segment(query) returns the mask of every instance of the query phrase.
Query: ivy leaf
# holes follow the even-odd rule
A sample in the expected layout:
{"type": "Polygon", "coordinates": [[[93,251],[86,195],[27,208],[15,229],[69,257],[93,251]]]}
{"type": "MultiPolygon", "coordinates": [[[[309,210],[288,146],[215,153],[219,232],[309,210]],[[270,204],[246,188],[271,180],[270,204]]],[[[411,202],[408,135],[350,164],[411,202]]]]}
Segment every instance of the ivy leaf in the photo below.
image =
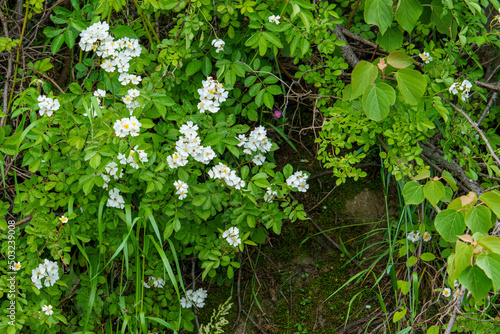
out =
{"type": "Polygon", "coordinates": [[[399,0],[398,6],[396,10],[395,19],[404,30],[410,33],[412,31],[416,24],[423,11],[423,6],[419,1],[415,0],[399,0]]]}
{"type": "Polygon", "coordinates": [[[367,87],[373,83],[377,77],[378,73],[378,70],[376,66],[366,61],[360,61],[353,70],[351,78],[351,94],[350,98],[351,100],[363,94],[367,87]]]}
{"type": "Polygon", "coordinates": [[[468,227],[472,230],[472,234],[479,232],[483,234],[487,234],[489,229],[492,227],[491,216],[491,210],[484,206],[476,206],[469,210],[465,216],[465,222],[468,227]]]}
{"type": "Polygon", "coordinates": [[[367,24],[374,24],[378,26],[382,35],[383,35],[390,25],[391,25],[393,17],[393,11],[392,7],[393,3],[392,0],[367,0],[365,4],[364,18],[367,24]]]}
{"type": "Polygon", "coordinates": [[[445,209],[437,214],[435,221],[435,225],[436,229],[446,242],[454,242],[458,240],[457,235],[461,235],[464,231],[466,226],[464,221],[464,217],[462,213],[455,210],[449,209],[445,209]]]}
{"type": "Polygon", "coordinates": [[[421,73],[415,70],[409,69],[401,69],[396,72],[395,76],[397,80],[398,84],[397,86],[403,97],[407,103],[414,105],[418,104],[422,98],[424,94],[426,89],[427,83],[425,79],[421,73]]]}
{"type": "Polygon", "coordinates": [[[445,188],[443,184],[439,181],[428,181],[424,187],[424,195],[433,206],[437,206],[436,205],[439,201],[439,200],[445,196],[445,188]]]}
{"type": "Polygon", "coordinates": [[[474,266],[466,268],[460,275],[459,278],[460,283],[464,285],[472,294],[475,300],[479,301],[486,297],[488,293],[492,287],[492,282],[485,273],[479,266],[474,266]]]}
{"type": "Polygon", "coordinates": [[[363,95],[362,102],[364,111],[369,119],[376,121],[380,121],[387,117],[388,113],[389,115],[390,105],[394,104],[396,99],[396,95],[394,90],[390,85],[380,82],[375,85],[368,86],[363,95]]]}
{"type": "Polygon", "coordinates": [[[481,253],[478,257],[476,261],[477,265],[481,268],[492,281],[494,291],[500,290],[500,255],[495,253],[481,253]]]}

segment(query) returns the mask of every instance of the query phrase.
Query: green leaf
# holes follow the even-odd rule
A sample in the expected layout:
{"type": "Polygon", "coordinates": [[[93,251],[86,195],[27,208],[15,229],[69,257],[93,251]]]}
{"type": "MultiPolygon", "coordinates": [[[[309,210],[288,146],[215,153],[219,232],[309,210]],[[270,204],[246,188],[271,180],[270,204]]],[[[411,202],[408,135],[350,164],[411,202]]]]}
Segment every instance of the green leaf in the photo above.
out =
{"type": "Polygon", "coordinates": [[[267,39],[262,37],[258,40],[259,52],[260,56],[264,56],[266,54],[268,45],[267,43],[267,39]]]}
{"type": "Polygon", "coordinates": [[[271,85],[267,87],[266,86],[266,90],[270,93],[274,95],[278,95],[282,94],[282,91],[280,86],[276,85],[271,85]]]}
{"type": "Polygon", "coordinates": [[[409,181],[411,182],[406,183],[403,189],[403,194],[405,201],[406,205],[412,204],[417,205],[423,202],[425,198],[424,196],[423,187],[418,182],[414,181],[409,181]]]}
{"type": "Polygon", "coordinates": [[[90,165],[93,169],[97,169],[99,166],[101,162],[101,158],[100,154],[96,153],[90,160],[90,165]]]}
{"type": "Polygon", "coordinates": [[[112,28],[111,33],[114,35],[115,39],[120,39],[126,37],[134,39],[139,39],[132,27],[125,25],[117,25],[113,30],[112,28]]]}
{"type": "Polygon", "coordinates": [[[57,36],[52,40],[51,45],[51,51],[54,56],[60,49],[64,41],[64,35],[62,34],[58,36],[57,36]]]}
{"type": "Polygon", "coordinates": [[[78,83],[71,83],[68,88],[73,93],[79,95],[79,94],[83,94],[83,90],[78,83]]]}
{"type": "Polygon", "coordinates": [[[465,222],[468,227],[472,230],[472,234],[479,232],[483,234],[487,234],[489,230],[492,226],[491,215],[491,210],[484,206],[476,206],[468,211],[465,217],[465,222]]]}
{"type": "Polygon", "coordinates": [[[459,276],[461,272],[471,265],[471,262],[473,255],[474,250],[472,246],[460,241],[456,241],[455,254],[453,261],[453,270],[451,274],[454,276],[450,279],[455,279],[459,276]]]}
{"type": "Polygon", "coordinates": [[[408,293],[410,289],[410,285],[408,281],[398,280],[397,282],[397,286],[401,291],[404,295],[408,294],[408,293]]]}
{"type": "Polygon", "coordinates": [[[446,242],[454,242],[458,240],[457,235],[462,235],[466,227],[463,214],[455,210],[447,209],[438,213],[435,220],[435,225],[436,229],[446,242]]]}
{"type": "Polygon", "coordinates": [[[479,243],[479,244],[490,251],[500,254],[500,238],[495,236],[486,236],[476,241],[479,243]]]}
{"type": "Polygon", "coordinates": [[[360,61],[356,66],[353,71],[351,77],[351,100],[363,94],[367,87],[374,82],[378,75],[378,68],[374,65],[366,61],[360,61]]]}
{"type": "Polygon", "coordinates": [[[482,194],[479,198],[479,200],[483,201],[495,214],[499,219],[500,217],[500,194],[497,190],[493,190],[482,194]]]}
{"type": "Polygon", "coordinates": [[[451,32],[450,27],[452,27],[452,17],[451,13],[448,9],[447,12],[444,16],[443,13],[444,9],[443,5],[442,0],[434,0],[431,4],[432,13],[431,14],[431,20],[434,25],[440,33],[445,34],[451,37],[451,32]]]}
{"type": "Polygon", "coordinates": [[[443,184],[439,181],[428,181],[425,185],[423,191],[424,189],[424,195],[430,203],[434,206],[439,202],[439,200],[445,196],[445,188],[443,184]]]}
{"type": "Polygon", "coordinates": [[[215,145],[221,141],[221,140],[224,136],[224,134],[218,133],[211,133],[206,136],[204,141],[203,142],[203,146],[211,146],[215,145]]]}
{"type": "Polygon", "coordinates": [[[423,11],[423,7],[420,1],[414,0],[399,0],[398,6],[396,10],[395,19],[404,30],[410,33],[412,31],[416,24],[423,11]]]}
{"type": "Polygon", "coordinates": [[[410,104],[415,105],[419,103],[423,96],[425,92],[427,84],[425,79],[421,73],[415,70],[409,69],[399,69],[395,74],[398,84],[397,86],[402,95],[406,102],[410,104]]]}
{"type": "Polygon", "coordinates": [[[492,281],[493,285],[493,290],[497,292],[500,288],[500,254],[492,253],[486,254],[488,253],[481,253],[476,260],[477,265],[481,268],[492,281]]]}
{"type": "Polygon", "coordinates": [[[66,44],[70,47],[68,48],[73,48],[75,43],[76,37],[71,29],[67,29],[64,35],[66,44]]]}
{"type": "Polygon", "coordinates": [[[204,76],[208,76],[211,74],[212,70],[212,65],[211,61],[209,57],[205,56],[202,60],[202,74],[203,72],[204,76]]]}
{"type": "Polygon", "coordinates": [[[387,58],[387,63],[393,67],[396,68],[400,69],[402,68],[406,68],[414,63],[414,62],[413,58],[412,58],[401,51],[396,51],[389,53],[389,54],[387,58]]]}
{"type": "Polygon", "coordinates": [[[488,293],[492,287],[492,282],[481,268],[476,266],[466,268],[460,275],[459,278],[459,282],[465,286],[473,295],[476,301],[479,301],[486,297],[488,293]]]}
{"type": "Polygon", "coordinates": [[[402,319],[406,314],[407,310],[404,306],[403,309],[400,311],[395,312],[394,316],[393,317],[393,323],[395,323],[402,319]]]}
{"type": "Polygon", "coordinates": [[[420,257],[423,261],[427,261],[428,262],[433,260],[437,257],[434,254],[430,253],[423,253],[420,257]]]}
{"type": "Polygon", "coordinates": [[[283,48],[283,45],[278,37],[270,32],[265,31],[261,33],[266,39],[274,45],[279,48],[283,48]]]}
{"type": "Polygon", "coordinates": [[[380,121],[387,117],[389,113],[390,106],[394,104],[396,97],[395,91],[392,87],[385,83],[380,82],[373,86],[373,84],[366,89],[363,95],[362,102],[364,111],[369,119],[376,121],[380,121]]]}
{"type": "Polygon", "coordinates": [[[377,35],[376,43],[384,50],[390,52],[398,49],[402,46],[403,40],[403,34],[400,28],[396,27],[390,27],[383,35],[380,31],[377,35]]]}
{"type": "Polygon", "coordinates": [[[442,178],[449,184],[453,191],[456,191],[458,188],[456,182],[453,177],[448,171],[444,170],[442,174],[442,178]]]}
{"type": "Polygon", "coordinates": [[[201,69],[203,64],[202,65],[202,61],[197,59],[198,60],[190,61],[186,67],[185,74],[189,77],[193,75],[201,69]]]}
{"type": "Polygon", "coordinates": [[[263,101],[267,108],[272,109],[274,104],[274,99],[273,95],[268,92],[265,92],[263,96],[263,101]]]}
{"type": "Polygon", "coordinates": [[[207,197],[203,195],[198,195],[194,197],[192,201],[192,204],[196,206],[200,206],[204,204],[207,199],[207,197]]]}
{"type": "Polygon", "coordinates": [[[393,11],[392,7],[393,3],[392,0],[367,0],[365,4],[364,17],[366,23],[370,24],[374,24],[378,26],[382,34],[384,34],[388,27],[391,25],[393,17],[393,11]]]}
{"type": "Polygon", "coordinates": [[[440,326],[436,325],[433,326],[428,328],[427,332],[425,333],[428,334],[439,334],[440,326]]]}

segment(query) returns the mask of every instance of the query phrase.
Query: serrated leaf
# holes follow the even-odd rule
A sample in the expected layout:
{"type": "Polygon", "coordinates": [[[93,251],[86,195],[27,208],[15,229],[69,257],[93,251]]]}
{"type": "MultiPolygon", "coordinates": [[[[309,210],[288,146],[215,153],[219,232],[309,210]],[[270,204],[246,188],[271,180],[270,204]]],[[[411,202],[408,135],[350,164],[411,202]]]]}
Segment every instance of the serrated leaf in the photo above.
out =
{"type": "Polygon", "coordinates": [[[474,250],[472,246],[460,241],[457,241],[455,250],[455,254],[453,260],[453,270],[452,275],[454,276],[450,279],[457,279],[461,272],[468,267],[471,266],[471,262],[473,255],[474,250]]]}

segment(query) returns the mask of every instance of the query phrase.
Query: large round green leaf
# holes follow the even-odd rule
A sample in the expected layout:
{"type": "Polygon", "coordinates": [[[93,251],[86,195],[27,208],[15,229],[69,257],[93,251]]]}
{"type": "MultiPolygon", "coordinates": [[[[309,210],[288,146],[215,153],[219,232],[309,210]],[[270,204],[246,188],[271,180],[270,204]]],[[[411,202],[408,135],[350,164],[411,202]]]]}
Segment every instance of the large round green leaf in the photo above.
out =
{"type": "Polygon", "coordinates": [[[457,235],[463,234],[466,226],[464,221],[464,217],[462,213],[455,210],[447,209],[438,213],[435,220],[435,226],[438,233],[442,236],[445,241],[450,242],[454,242],[458,240],[457,235]]]}
{"type": "Polygon", "coordinates": [[[500,192],[494,190],[482,194],[479,198],[479,200],[483,201],[495,214],[499,219],[500,217],[500,192]]]}
{"type": "Polygon", "coordinates": [[[491,210],[484,206],[476,206],[468,211],[465,217],[465,222],[468,227],[472,230],[472,234],[479,232],[483,234],[487,234],[489,229],[492,227],[491,216],[491,210]]]}
{"type": "Polygon", "coordinates": [[[425,198],[424,197],[423,186],[421,186],[418,182],[414,181],[409,181],[411,182],[406,183],[403,189],[403,194],[405,201],[406,205],[412,204],[417,205],[423,202],[425,198]]]}
{"type": "Polygon", "coordinates": [[[479,267],[483,269],[487,276],[492,280],[494,291],[500,290],[500,255],[495,253],[482,253],[477,258],[476,262],[479,267]]]}
{"type": "Polygon", "coordinates": [[[351,77],[351,91],[350,100],[354,99],[364,93],[367,87],[373,83],[377,77],[378,73],[378,70],[376,66],[366,61],[360,61],[356,66],[353,71],[351,77]]]}
{"type": "Polygon", "coordinates": [[[404,68],[406,68],[411,65],[415,62],[412,58],[401,51],[396,51],[389,53],[389,54],[387,58],[387,63],[392,66],[399,69],[404,68]]]}
{"type": "Polygon", "coordinates": [[[363,108],[368,118],[375,121],[379,121],[384,119],[388,115],[390,106],[395,103],[396,95],[394,90],[390,85],[380,82],[375,85],[373,84],[366,88],[362,98],[363,108]]]}
{"type": "Polygon", "coordinates": [[[427,198],[430,203],[434,206],[439,202],[439,200],[445,196],[445,188],[443,184],[439,181],[428,181],[424,187],[424,190],[423,188],[425,198],[427,198]]]}
{"type": "Polygon", "coordinates": [[[418,104],[422,98],[424,94],[426,89],[427,83],[425,79],[421,73],[415,70],[404,68],[406,69],[401,69],[396,72],[395,76],[397,80],[398,84],[397,86],[403,97],[407,103],[414,105],[418,104]]]}
{"type": "Polygon", "coordinates": [[[408,32],[411,32],[415,26],[418,19],[423,11],[423,7],[420,1],[414,0],[400,0],[397,7],[396,12],[395,18],[402,28],[408,32]]]}
{"type": "Polygon", "coordinates": [[[393,7],[392,9],[393,1],[391,0],[367,0],[365,4],[364,17],[366,23],[370,24],[374,24],[378,26],[380,31],[383,35],[392,22],[393,18],[393,7]]]}
{"type": "Polygon", "coordinates": [[[460,275],[459,278],[459,282],[465,286],[473,295],[476,301],[479,301],[486,297],[492,286],[492,282],[491,281],[482,269],[477,266],[467,267],[460,275]]]}

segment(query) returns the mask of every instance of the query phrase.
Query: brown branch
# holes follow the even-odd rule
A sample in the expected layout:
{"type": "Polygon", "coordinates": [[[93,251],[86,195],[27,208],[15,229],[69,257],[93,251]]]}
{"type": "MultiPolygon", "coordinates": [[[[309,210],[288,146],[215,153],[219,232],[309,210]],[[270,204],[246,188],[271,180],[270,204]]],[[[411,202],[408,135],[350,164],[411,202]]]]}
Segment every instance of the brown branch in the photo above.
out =
{"type": "Polygon", "coordinates": [[[49,81],[63,94],[65,93],[56,82],[45,74],[27,65],[22,64],[22,63],[15,60],[13,61],[18,64],[23,65],[27,68],[33,71],[39,75],[43,77],[49,81]]]}
{"type": "Polygon", "coordinates": [[[449,101],[440,94],[438,94],[443,100],[451,105],[454,110],[458,112],[466,118],[466,119],[479,134],[482,138],[486,145],[488,149],[488,150],[495,161],[499,164],[500,164],[500,160],[495,153],[488,140],[481,129],[478,126],[463,110],[459,108],[450,101],[449,101]]]}
{"type": "Polygon", "coordinates": [[[33,216],[34,215],[30,215],[26,217],[15,223],[15,227],[16,227],[26,222],[28,222],[32,220],[33,216]]]}

